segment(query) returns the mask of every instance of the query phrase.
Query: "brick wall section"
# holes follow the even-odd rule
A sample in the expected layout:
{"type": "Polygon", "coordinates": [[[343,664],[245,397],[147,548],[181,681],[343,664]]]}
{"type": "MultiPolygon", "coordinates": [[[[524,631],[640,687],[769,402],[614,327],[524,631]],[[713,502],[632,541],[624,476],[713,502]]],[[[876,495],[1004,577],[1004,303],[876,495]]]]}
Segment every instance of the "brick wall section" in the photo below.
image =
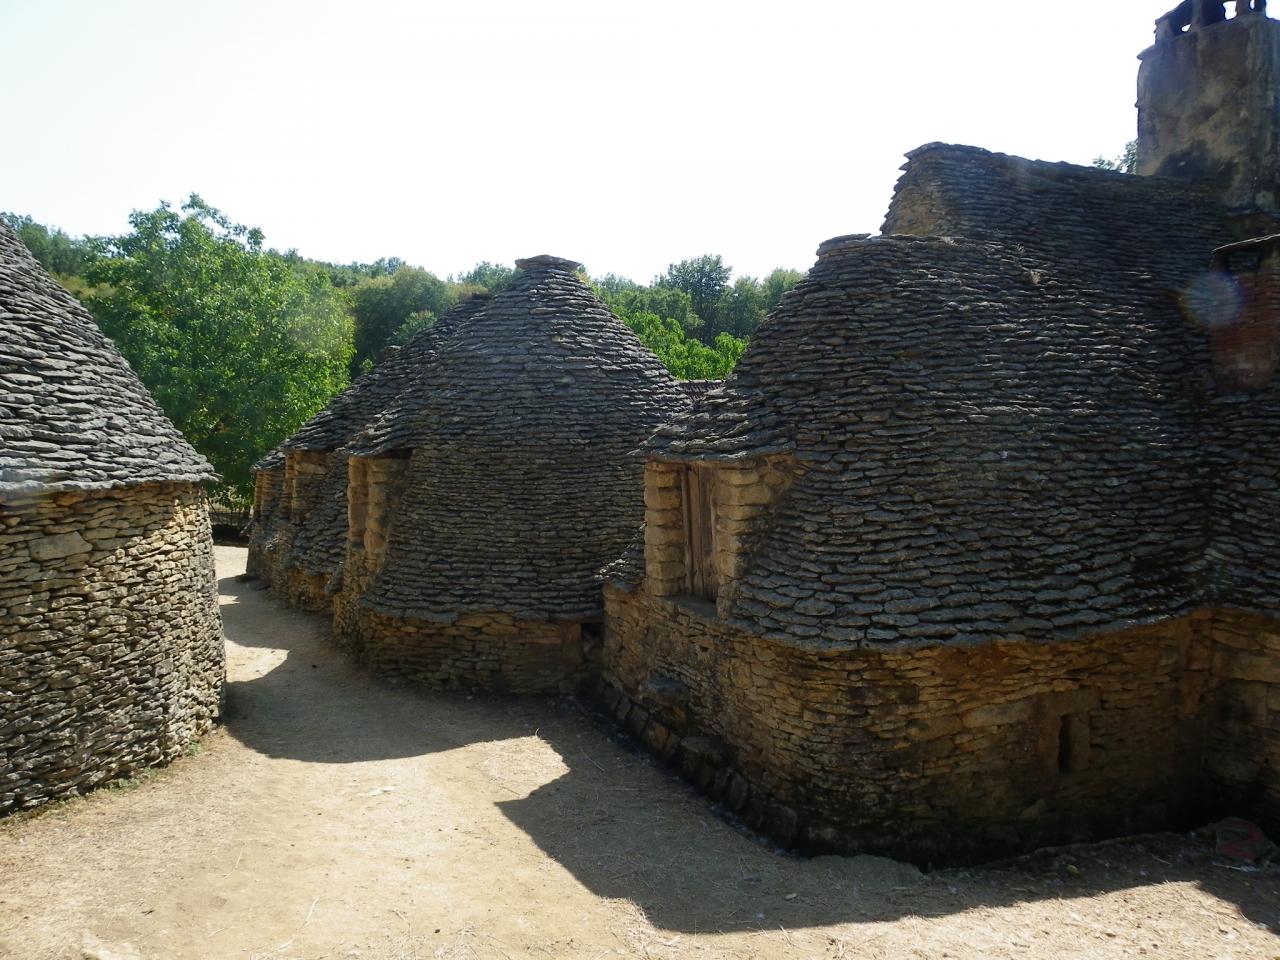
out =
{"type": "Polygon", "coordinates": [[[385,563],[390,521],[402,490],[407,461],[400,458],[351,457],[348,461],[348,513],[347,524],[348,540],[345,558],[335,578],[332,597],[333,631],[340,646],[358,657],[363,653],[361,600],[373,579],[385,563]]]}
{"type": "Polygon", "coordinates": [[[74,491],[0,501],[0,814],[35,806],[171,760],[208,729],[218,713],[225,668],[206,496],[192,484],[154,483],[90,493],[74,491]]]}
{"type": "Polygon", "coordinates": [[[296,566],[289,566],[275,572],[269,582],[272,590],[293,607],[317,613],[329,613],[331,606],[331,598],[327,591],[330,580],[329,576],[321,574],[313,574],[296,566]]]}
{"type": "Polygon", "coordinates": [[[331,454],[325,451],[293,450],[287,452],[284,471],[284,512],[294,524],[304,522],[312,505],[318,485],[326,470],[331,454]]]}
{"type": "Polygon", "coordinates": [[[326,590],[330,577],[306,569],[295,554],[295,542],[311,515],[320,492],[320,485],[334,455],[326,451],[290,450],[280,471],[258,471],[255,483],[255,519],[250,543],[247,571],[260,577],[271,590],[295,607],[316,612],[328,611],[330,602],[326,590]]]}
{"type": "Polygon", "coordinates": [[[870,851],[933,864],[976,861],[1040,846],[1188,825],[1222,810],[1255,816],[1276,828],[1280,731],[1279,622],[1224,611],[1206,612],[1071,642],[868,648],[812,647],[748,634],[712,617],[705,607],[612,585],[606,587],[606,631],[599,696],[630,732],[700,785],[783,842],[809,850],[870,851]]]}

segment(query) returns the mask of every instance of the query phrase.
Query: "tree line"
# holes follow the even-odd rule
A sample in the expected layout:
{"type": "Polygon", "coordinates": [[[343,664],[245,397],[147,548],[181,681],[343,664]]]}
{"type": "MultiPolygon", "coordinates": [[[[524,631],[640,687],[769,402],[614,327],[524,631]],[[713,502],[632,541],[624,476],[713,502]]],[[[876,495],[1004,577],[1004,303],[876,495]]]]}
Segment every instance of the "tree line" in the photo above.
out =
{"type": "MultiPolygon", "coordinates": [[[[324,406],[353,379],[374,368],[389,346],[401,345],[466,296],[479,292],[497,293],[513,280],[514,269],[485,261],[446,279],[392,256],[368,263],[334,264],[268,248],[261,231],[238,223],[194,194],[176,209],[167,203],[130,215],[128,232],[117,236],[75,237],[21,214],[1,213],[40,263],[84,303],[105,333],[114,340],[171,420],[222,475],[219,497],[240,503],[252,497],[252,464],[324,406]]],[[[802,274],[779,268],[764,278],[735,277],[720,256],[708,255],[675,263],[648,285],[611,274],[597,279],[581,276],[679,379],[720,379],[730,372],[759,323],[802,274]]]]}

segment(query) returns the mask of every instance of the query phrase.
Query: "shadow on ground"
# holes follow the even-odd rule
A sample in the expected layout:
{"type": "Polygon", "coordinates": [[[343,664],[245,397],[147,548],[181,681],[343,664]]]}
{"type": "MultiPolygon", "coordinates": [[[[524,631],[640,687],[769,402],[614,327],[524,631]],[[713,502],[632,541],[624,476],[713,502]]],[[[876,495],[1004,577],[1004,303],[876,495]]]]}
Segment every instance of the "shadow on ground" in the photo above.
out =
{"type": "Polygon", "coordinates": [[[519,799],[496,801],[500,811],[595,895],[632,901],[660,928],[691,933],[894,921],[908,915],[931,917],[1039,900],[1072,901],[1154,884],[1194,884],[1237,907],[1248,920],[1280,930],[1280,873],[1244,873],[1215,863],[1210,846],[1199,841],[1164,835],[1034,855],[1003,865],[922,875],[913,867],[874,857],[803,859],[777,851],[718,816],[707,802],[571,704],[545,700],[436,693],[387,684],[348,662],[328,641],[323,619],[289,609],[252,581],[227,578],[220,582],[227,635],[240,646],[285,649],[284,661],[257,679],[229,683],[226,727],[234,737],[265,755],[315,763],[349,763],[426,755],[478,743],[538,736],[556,751],[570,771],[519,799]],[[301,628],[276,633],[284,622],[301,628]]]}

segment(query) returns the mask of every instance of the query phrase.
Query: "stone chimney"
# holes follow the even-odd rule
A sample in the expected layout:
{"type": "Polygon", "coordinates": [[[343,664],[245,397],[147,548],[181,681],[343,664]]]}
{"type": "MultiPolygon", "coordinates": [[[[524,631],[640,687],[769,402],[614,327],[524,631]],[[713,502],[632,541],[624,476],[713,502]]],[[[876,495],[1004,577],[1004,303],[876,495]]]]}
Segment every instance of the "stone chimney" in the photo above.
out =
{"type": "Polygon", "coordinates": [[[1234,0],[1229,6],[1221,0],[1186,0],[1157,21],[1155,44],[1141,54],[1138,82],[1138,122],[1137,173],[1173,177],[1215,188],[1230,207],[1242,212],[1277,212],[1280,176],[1280,23],[1265,16],[1265,0],[1234,0]]]}

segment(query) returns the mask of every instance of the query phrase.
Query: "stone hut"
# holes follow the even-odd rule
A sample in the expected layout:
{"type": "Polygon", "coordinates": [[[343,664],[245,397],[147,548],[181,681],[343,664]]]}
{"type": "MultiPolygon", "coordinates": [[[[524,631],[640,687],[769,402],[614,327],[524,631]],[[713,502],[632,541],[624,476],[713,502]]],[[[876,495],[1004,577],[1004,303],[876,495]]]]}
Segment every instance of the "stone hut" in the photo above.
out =
{"type": "Polygon", "coordinates": [[[380,670],[439,686],[475,687],[521,692],[553,692],[575,686],[597,646],[602,609],[600,569],[623,550],[641,523],[643,462],[636,449],[661,424],[688,407],[684,393],[663,366],[575,274],[578,265],[552,256],[518,261],[515,281],[469,321],[464,335],[442,344],[433,361],[395,405],[351,447],[347,560],[335,606],[335,630],[343,642],[380,670]]]}
{"type": "Polygon", "coordinates": [[[255,504],[250,532],[249,569],[290,602],[306,609],[328,611],[335,580],[344,558],[347,536],[347,456],[343,446],[377,419],[401,393],[412,388],[416,375],[429,364],[441,344],[459,332],[474,314],[487,304],[489,295],[481,294],[465,299],[351,385],[293,435],[255,465],[255,504]]]}
{"type": "Polygon", "coordinates": [[[215,476],[208,463],[186,443],[88,313],[42,269],[9,228],[0,222],[0,815],[29,808],[173,759],[217,717],[225,670],[205,484],[215,476]]]}
{"type": "MultiPolygon", "coordinates": [[[[633,734],[755,825],[807,850],[872,851],[932,863],[965,862],[1052,844],[1183,825],[1228,810],[1280,827],[1280,536],[1280,387],[1275,372],[1280,239],[1238,240],[1275,217],[1273,208],[1240,198],[1225,179],[1139,177],[932,143],[910,154],[881,237],[841,237],[823,244],[814,268],[761,327],[732,377],[647,443],[645,542],[608,569],[601,697],[633,734]]],[[[1202,32],[1277,35],[1277,24],[1248,13],[1169,36],[1145,55],[1144,67],[1186,54],[1202,32]]]]}

